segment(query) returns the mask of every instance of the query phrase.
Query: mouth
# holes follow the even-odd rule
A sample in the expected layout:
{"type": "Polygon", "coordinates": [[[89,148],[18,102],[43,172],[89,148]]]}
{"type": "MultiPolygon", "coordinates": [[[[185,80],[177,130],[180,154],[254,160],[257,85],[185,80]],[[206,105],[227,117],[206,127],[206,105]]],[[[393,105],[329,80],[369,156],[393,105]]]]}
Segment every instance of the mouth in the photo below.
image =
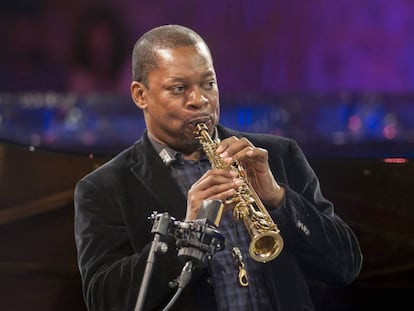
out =
{"type": "Polygon", "coordinates": [[[213,122],[213,121],[211,117],[209,116],[200,116],[202,117],[198,117],[190,119],[190,120],[185,123],[185,127],[194,132],[196,129],[197,124],[202,123],[204,123],[209,129],[213,122]]]}

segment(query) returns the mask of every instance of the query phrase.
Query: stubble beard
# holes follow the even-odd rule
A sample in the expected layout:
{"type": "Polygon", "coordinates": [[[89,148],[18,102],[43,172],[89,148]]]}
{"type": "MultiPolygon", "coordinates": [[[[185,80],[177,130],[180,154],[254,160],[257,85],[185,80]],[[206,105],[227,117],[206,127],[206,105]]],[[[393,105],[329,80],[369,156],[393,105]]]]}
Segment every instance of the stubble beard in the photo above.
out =
{"type": "Polygon", "coordinates": [[[180,137],[180,145],[176,149],[184,154],[189,154],[202,150],[202,147],[198,139],[197,139],[195,133],[192,137],[186,131],[182,131],[180,137]]]}

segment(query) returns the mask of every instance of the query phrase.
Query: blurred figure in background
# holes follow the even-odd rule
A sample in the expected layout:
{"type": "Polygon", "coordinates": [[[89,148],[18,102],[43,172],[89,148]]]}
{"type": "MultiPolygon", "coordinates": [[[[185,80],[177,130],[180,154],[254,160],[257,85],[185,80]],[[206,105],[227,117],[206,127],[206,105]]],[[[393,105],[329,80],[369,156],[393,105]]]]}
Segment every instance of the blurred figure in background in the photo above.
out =
{"type": "Polygon", "coordinates": [[[72,46],[73,48],[66,85],[67,91],[71,91],[82,94],[97,92],[105,92],[123,94],[129,94],[129,89],[125,81],[130,81],[130,67],[129,58],[126,52],[128,44],[123,22],[115,9],[110,7],[102,6],[88,8],[76,24],[74,31],[72,46]]]}
{"type": "Polygon", "coordinates": [[[64,71],[63,67],[50,61],[45,49],[44,38],[42,34],[41,11],[37,10],[26,9],[26,10],[15,9],[8,11],[7,20],[1,24],[7,28],[2,30],[2,40],[4,44],[2,51],[2,55],[0,75],[0,91],[6,92],[57,91],[63,91],[65,86],[64,71]]]}

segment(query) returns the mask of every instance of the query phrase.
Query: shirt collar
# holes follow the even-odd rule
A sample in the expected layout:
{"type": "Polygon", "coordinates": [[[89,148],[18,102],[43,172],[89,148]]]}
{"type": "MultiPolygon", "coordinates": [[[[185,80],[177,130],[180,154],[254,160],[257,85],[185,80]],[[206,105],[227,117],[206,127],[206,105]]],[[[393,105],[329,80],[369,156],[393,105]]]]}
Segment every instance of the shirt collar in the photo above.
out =
{"type": "MultiPolygon", "coordinates": [[[[178,156],[182,154],[182,153],[171,148],[167,146],[163,145],[156,141],[152,135],[148,132],[148,137],[152,145],[166,166],[170,166],[177,158],[178,156]]],[[[214,139],[214,141],[219,141],[217,128],[216,128],[213,135],[214,139]]]]}

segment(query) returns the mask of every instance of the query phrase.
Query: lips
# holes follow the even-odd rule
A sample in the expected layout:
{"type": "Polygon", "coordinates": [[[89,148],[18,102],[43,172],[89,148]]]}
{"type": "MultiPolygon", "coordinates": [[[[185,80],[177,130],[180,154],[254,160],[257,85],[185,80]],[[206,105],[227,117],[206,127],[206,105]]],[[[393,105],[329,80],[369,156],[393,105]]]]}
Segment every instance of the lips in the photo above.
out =
{"type": "Polygon", "coordinates": [[[199,123],[203,123],[208,127],[210,127],[212,123],[212,120],[210,116],[201,116],[203,117],[199,117],[193,118],[186,122],[185,127],[189,128],[192,132],[193,131],[196,129],[196,125],[199,123]]]}

